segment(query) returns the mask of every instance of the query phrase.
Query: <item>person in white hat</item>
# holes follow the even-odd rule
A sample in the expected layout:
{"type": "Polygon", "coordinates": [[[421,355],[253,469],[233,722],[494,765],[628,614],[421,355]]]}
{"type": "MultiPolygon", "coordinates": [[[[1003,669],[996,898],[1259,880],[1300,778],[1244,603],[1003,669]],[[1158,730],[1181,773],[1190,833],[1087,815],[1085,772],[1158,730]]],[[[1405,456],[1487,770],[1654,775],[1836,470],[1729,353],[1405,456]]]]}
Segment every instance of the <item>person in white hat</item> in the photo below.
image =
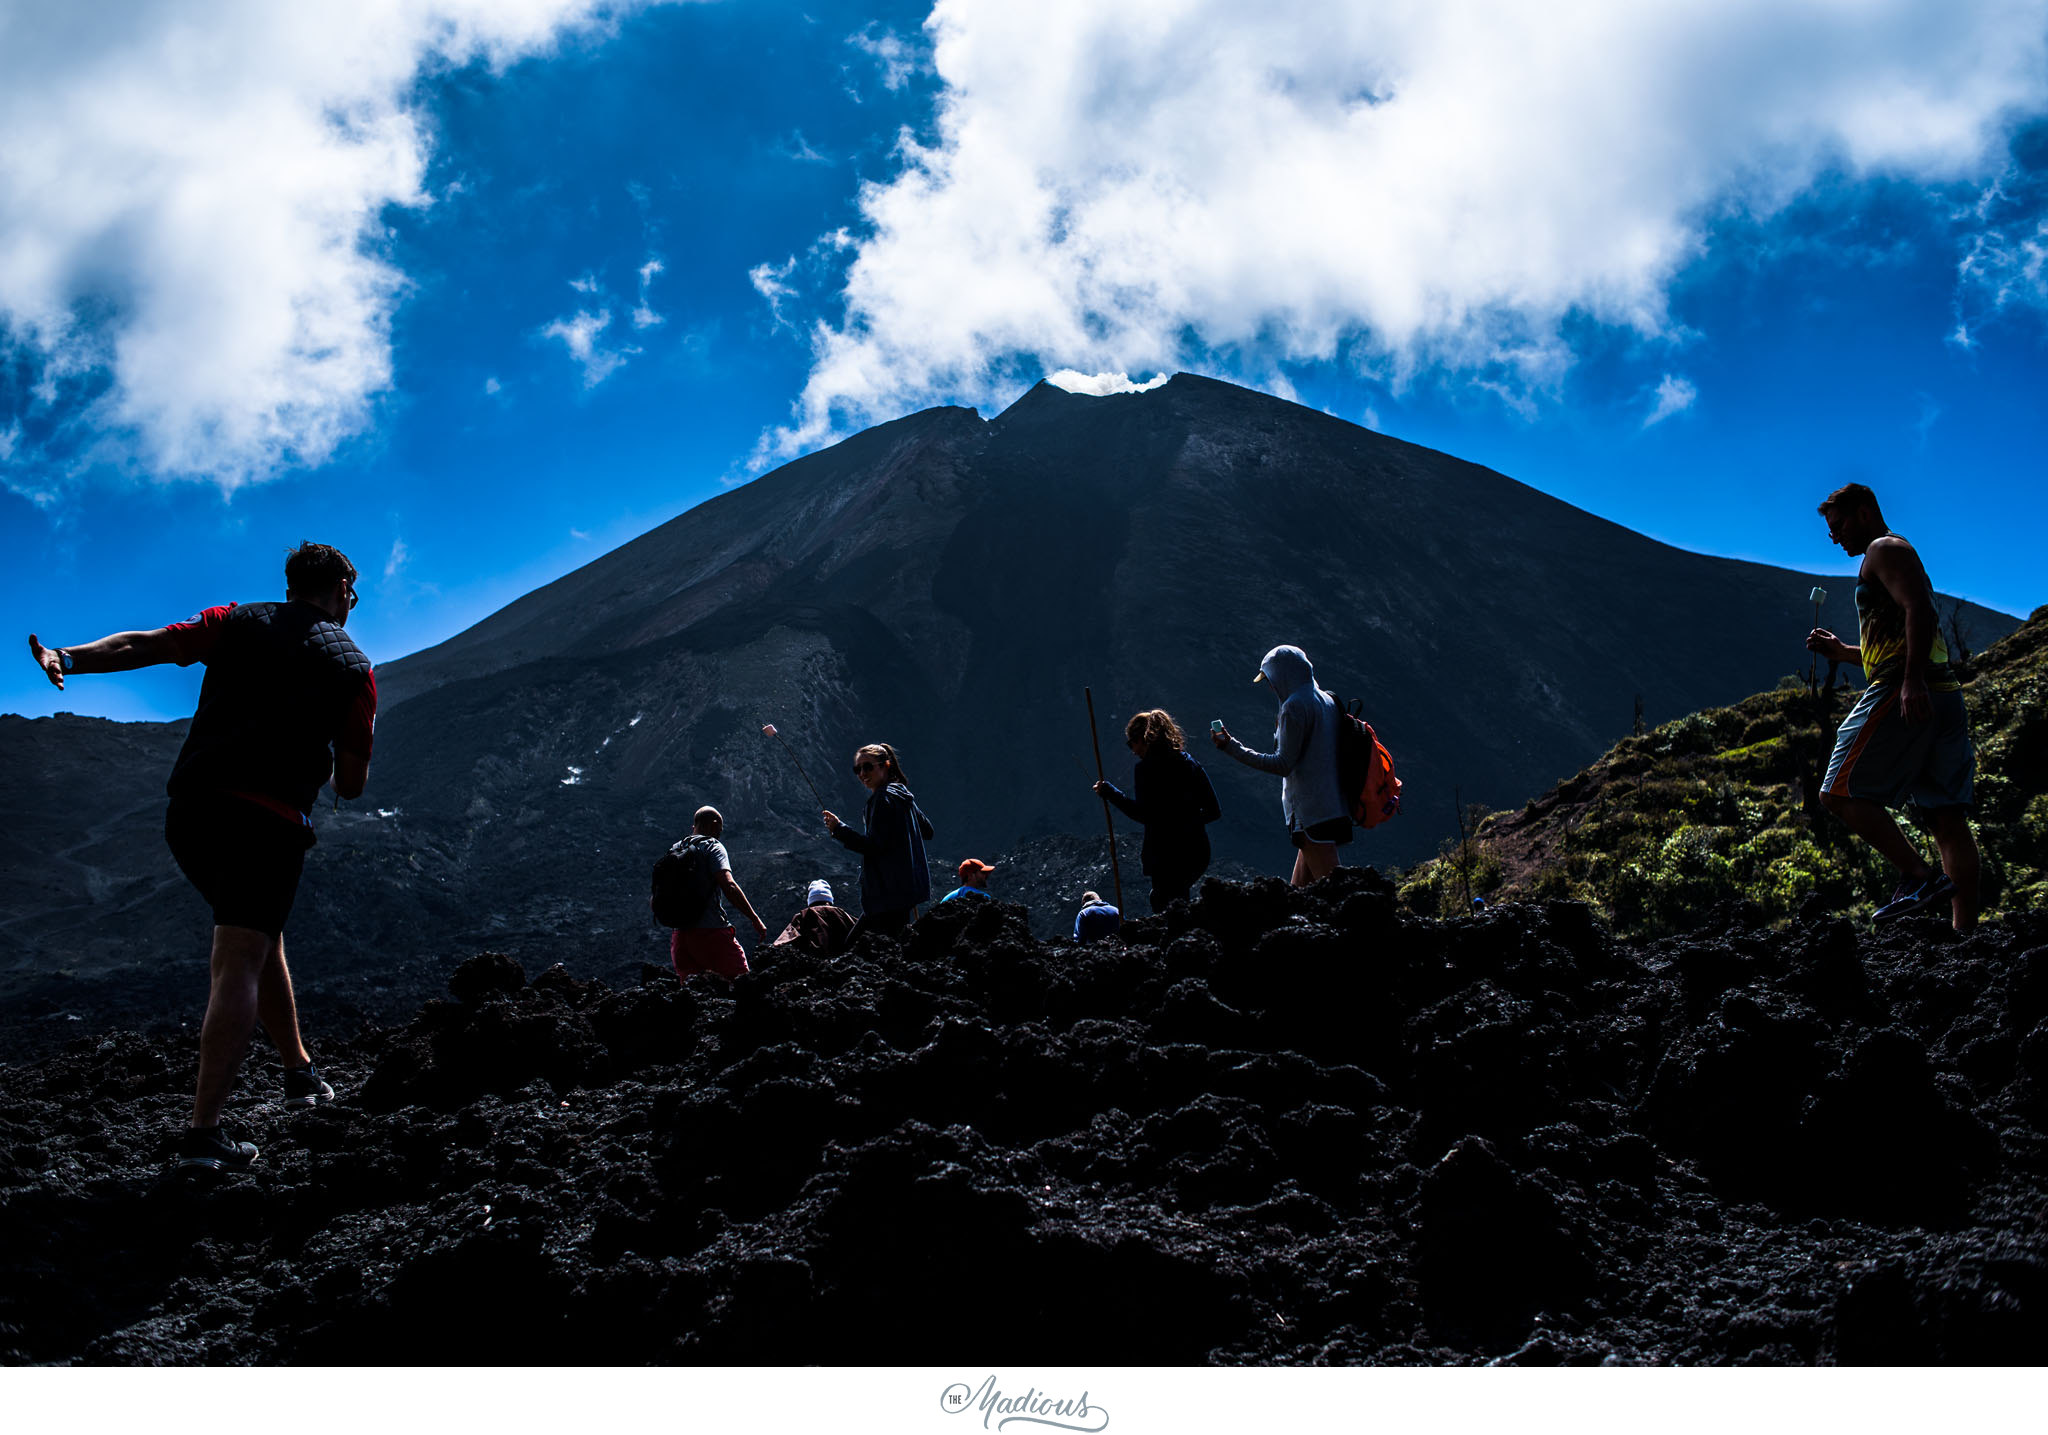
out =
{"type": "Polygon", "coordinates": [[[807,890],[805,905],[792,918],[782,933],[770,944],[771,948],[795,948],[829,958],[843,952],[855,924],[854,916],[834,904],[834,894],[829,882],[821,878],[811,882],[807,890]]]}

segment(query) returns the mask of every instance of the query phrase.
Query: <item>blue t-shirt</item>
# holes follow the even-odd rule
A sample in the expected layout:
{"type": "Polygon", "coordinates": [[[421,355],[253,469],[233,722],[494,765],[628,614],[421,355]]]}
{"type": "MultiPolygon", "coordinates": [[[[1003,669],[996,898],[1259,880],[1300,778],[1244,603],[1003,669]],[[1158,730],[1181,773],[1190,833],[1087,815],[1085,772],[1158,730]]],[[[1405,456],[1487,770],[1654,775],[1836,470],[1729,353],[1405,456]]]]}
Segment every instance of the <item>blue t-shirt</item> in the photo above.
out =
{"type": "Polygon", "coordinates": [[[976,896],[989,899],[990,895],[985,890],[964,885],[947,894],[939,900],[943,902],[952,900],[957,897],[966,896],[976,896]]]}

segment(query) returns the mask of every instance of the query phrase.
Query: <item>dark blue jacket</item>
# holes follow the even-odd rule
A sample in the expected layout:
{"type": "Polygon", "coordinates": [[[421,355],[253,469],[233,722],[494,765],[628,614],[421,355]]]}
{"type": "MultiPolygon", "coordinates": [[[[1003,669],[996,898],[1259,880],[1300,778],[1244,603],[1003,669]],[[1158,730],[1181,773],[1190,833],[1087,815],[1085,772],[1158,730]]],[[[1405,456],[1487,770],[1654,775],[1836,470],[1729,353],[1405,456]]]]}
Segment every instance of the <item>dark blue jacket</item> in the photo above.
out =
{"type": "Polygon", "coordinates": [[[1211,850],[1205,827],[1221,815],[1213,787],[1200,763],[1184,751],[1168,748],[1142,757],[1134,769],[1134,796],[1126,796],[1111,783],[1107,797],[1121,811],[1145,827],[1140,865],[1147,876],[1175,878],[1201,876],[1211,861],[1211,850]]]}
{"type": "Polygon", "coordinates": [[[1119,908],[1104,902],[1099,902],[1082,907],[1076,917],[1073,935],[1076,940],[1083,943],[1091,943],[1115,934],[1120,928],[1121,919],[1119,908]]]}
{"type": "Polygon", "coordinates": [[[918,807],[913,794],[902,783],[893,783],[870,795],[866,803],[863,834],[843,824],[832,833],[847,848],[862,855],[861,892],[864,916],[905,911],[929,900],[931,892],[924,842],[935,834],[932,825],[918,807]]]}

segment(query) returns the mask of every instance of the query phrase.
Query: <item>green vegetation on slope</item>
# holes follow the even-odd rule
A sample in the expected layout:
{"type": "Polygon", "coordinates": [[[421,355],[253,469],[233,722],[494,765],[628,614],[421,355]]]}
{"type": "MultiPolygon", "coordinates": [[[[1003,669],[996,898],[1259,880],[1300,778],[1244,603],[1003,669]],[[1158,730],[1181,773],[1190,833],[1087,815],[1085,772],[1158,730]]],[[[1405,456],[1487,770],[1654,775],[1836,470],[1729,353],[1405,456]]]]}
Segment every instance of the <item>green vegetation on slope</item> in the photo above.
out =
{"type": "MultiPolygon", "coordinates": [[[[1781,687],[1730,707],[1704,710],[1619,742],[1604,757],[1517,812],[1484,815],[1468,843],[1448,842],[1440,856],[1410,871],[1400,884],[1403,902],[1424,915],[1450,915],[1465,909],[1469,898],[1573,897],[1602,909],[1622,933],[1649,937],[1686,930],[1727,900],[1753,901],[1775,920],[1811,909],[1859,912],[1888,897],[1896,879],[1889,867],[1818,805],[1818,785],[1839,723],[1857,695],[1851,688],[1811,695],[1800,680],[1789,677],[1781,687]]],[[[1976,659],[1966,695],[1977,758],[1977,826],[1986,913],[2048,906],[2048,606],[1976,659]]]]}

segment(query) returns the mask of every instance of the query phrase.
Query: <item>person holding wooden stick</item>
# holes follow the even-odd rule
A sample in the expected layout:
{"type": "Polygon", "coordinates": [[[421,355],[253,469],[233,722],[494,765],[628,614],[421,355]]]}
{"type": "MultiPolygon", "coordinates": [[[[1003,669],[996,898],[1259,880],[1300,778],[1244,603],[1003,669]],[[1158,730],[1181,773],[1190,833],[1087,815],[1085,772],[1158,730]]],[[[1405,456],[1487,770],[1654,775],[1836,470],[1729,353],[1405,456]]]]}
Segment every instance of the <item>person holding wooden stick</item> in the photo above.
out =
{"type": "Polygon", "coordinates": [[[925,843],[934,836],[934,827],[918,807],[894,749],[886,743],[863,745],[855,754],[853,771],[869,792],[862,831],[856,832],[828,809],[821,814],[833,838],[862,857],[861,879],[862,915],[847,943],[849,948],[866,930],[899,933],[910,923],[918,906],[931,898],[925,843]]]}
{"type": "Polygon", "coordinates": [[[1157,709],[1136,714],[1126,723],[1126,745],[1138,759],[1133,775],[1133,794],[1128,796],[1107,780],[1098,781],[1092,790],[1144,827],[1141,868],[1151,880],[1150,909],[1155,915],[1175,900],[1186,898],[1210,865],[1211,851],[1205,825],[1220,818],[1220,808],[1205,770],[1186,752],[1183,732],[1166,711],[1157,709]]]}
{"type": "Polygon", "coordinates": [[[1266,681],[1281,703],[1273,753],[1257,752],[1236,741],[1220,721],[1212,724],[1212,742],[1242,764],[1282,777],[1282,809],[1297,856],[1291,881],[1302,887],[1334,870],[1339,864],[1338,847],[1352,840],[1352,821],[1338,778],[1337,732],[1340,715],[1335,699],[1315,683],[1313,667],[1301,648],[1285,644],[1270,650],[1253,682],[1266,681]]]}

